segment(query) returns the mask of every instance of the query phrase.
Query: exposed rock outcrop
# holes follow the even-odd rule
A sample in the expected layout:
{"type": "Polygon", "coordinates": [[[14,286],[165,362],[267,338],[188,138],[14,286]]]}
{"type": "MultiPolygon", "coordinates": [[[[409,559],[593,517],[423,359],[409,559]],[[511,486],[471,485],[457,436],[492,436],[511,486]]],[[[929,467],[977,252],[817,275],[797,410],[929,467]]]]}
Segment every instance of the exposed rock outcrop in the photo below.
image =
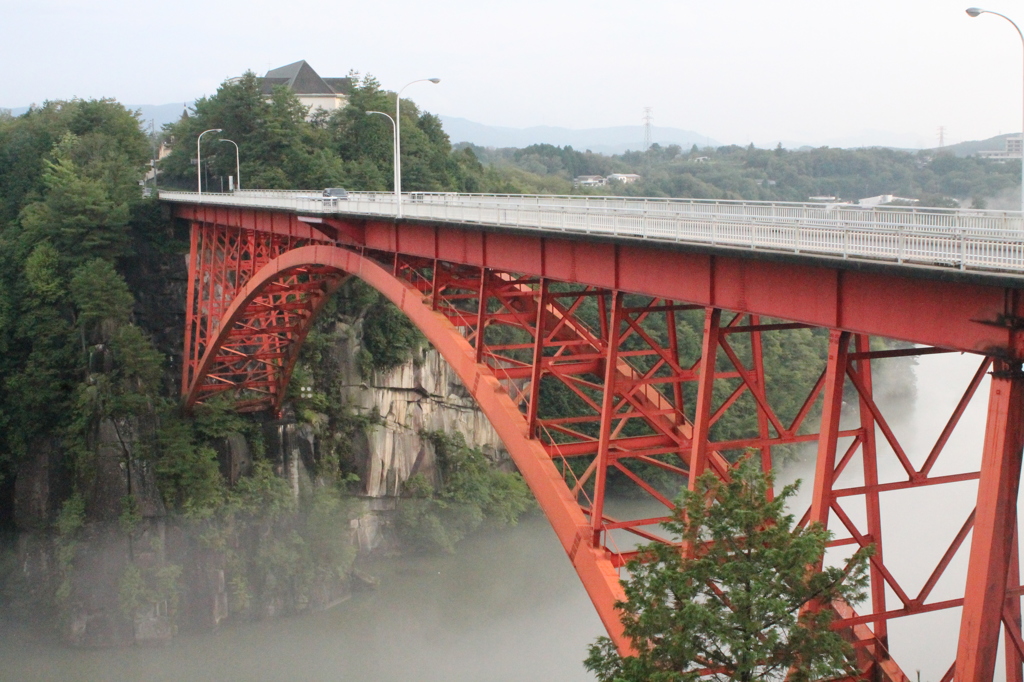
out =
{"type": "Polygon", "coordinates": [[[368,379],[361,376],[357,362],[360,352],[360,321],[352,325],[338,323],[334,331],[335,343],[330,356],[339,369],[338,379],[344,390],[345,402],[362,414],[380,414],[382,425],[368,430],[365,443],[360,443],[362,462],[359,473],[367,496],[377,498],[398,496],[410,476],[420,473],[432,479],[435,475],[435,460],[432,444],[421,436],[423,431],[439,431],[462,434],[468,445],[481,449],[495,462],[507,462],[507,453],[500,439],[454,371],[433,348],[427,348],[412,360],[385,372],[374,372],[368,379]]]}

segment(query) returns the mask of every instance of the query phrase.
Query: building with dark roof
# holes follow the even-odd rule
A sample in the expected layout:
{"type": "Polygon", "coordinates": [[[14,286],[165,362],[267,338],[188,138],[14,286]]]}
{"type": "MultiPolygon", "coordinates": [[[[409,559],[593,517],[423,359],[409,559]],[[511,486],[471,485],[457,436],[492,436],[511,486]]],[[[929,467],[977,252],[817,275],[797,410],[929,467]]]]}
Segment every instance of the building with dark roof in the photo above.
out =
{"type": "Polygon", "coordinates": [[[269,70],[260,80],[262,91],[266,96],[271,95],[274,87],[283,86],[292,91],[303,105],[308,106],[310,116],[318,109],[330,112],[345,106],[352,87],[352,80],[346,77],[322,78],[304,59],[288,65],[269,70]]]}

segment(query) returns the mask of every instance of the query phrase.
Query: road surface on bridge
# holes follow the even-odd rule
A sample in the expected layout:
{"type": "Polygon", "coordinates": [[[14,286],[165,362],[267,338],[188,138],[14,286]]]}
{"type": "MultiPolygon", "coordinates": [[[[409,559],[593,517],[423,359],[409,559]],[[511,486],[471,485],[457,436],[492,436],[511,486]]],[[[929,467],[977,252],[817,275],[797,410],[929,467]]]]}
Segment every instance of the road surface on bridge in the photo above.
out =
{"type": "MultiPolygon", "coordinates": [[[[966,271],[1024,275],[1024,223],[1020,212],[896,207],[864,208],[848,204],[732,201],[584,196],[469,194],[416,192],[403,195],[402,212],[404,219],[535,230],[549,232],[699,245],[911,265],[922,265],[966,271]]],[[[304,214],[395,217],[397,213],[394,193],[350,192],[347,200],[321,196],[320,190],[248,190],[231,193],[198,193],[161,190],[159,196],[162,201],[287,211],[304,214]]]]}

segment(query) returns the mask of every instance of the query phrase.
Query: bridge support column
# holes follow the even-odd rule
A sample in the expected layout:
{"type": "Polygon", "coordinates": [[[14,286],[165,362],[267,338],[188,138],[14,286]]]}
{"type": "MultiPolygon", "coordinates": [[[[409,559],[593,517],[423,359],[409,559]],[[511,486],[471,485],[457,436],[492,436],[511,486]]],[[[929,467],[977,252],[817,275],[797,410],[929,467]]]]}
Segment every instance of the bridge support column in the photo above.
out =
{"type": "Polygon", "coordinates": [[[1024,640],[1021,636],[1022,615],[1021,610],[1021,597],[1016,592],[1020,582],[1019,549],[1019,525],[1014,528],[1010,551],[1010,559],[1007,584],[1008,595],[1004,609],[1004,643],[1006,678],[1006,682],[1024,682],[1024,640]]]}
{"type": "MultiPolygon", "coordinates": [[[[751,353],[753,365],[753,373],[756,383],[756,389],[752,387],[760,396],[761,403],[768,404],[764,366],[762,336],[760,331],[752,331],[750,335],[751,353]]],[[[772,472],[773,462],[771,446],[767,445],[761,445],[759,453],[762,471],[766,476],[772,472]]],[[[769,420],[764,409],[757,409],[758,435],[762,441],[767,441],[770,437],[769,420]]],[[[760,316],[750,316],[750,325],[755,328],[761,325],[760,316]]],[[[774,499],[774,490],[770,487],[767,494],[769,500],[774,499]]]]}
{"type": "Polygon", "coordinates": [[[704,472],[707,466],[710,430],[714,413],[713,406],[713,391],[716,372],[722,309],[710,308],[706,311],[695,412],[694,424],[692,432],[692,447],[689,463],[689,487],[691,491],[696,489],[696,481],[704,472]]]}
{"type": "MultiPolygon", "coordinates": [[[[861,446],[865,492],[867,531],[874,548],[874,559],[870,566],[870,592],[871,606],[874,613],[884,613],[886,609],[886,596],[885,579],[881,568],[884,564],[882,534],[876,440],[876,422],[867,401],[873,399],[872,363],[869,358],[863,357],[855,361],[857,370],[867,395],[858,394],[861,431],[861,446]]],[[[883,620],[874,624],[874,634],[883,649],[877,655],[887,657],[888,645],[887,622],[883,620]]],[[[856,352],[860,354],[870,353],[870,337],[858,334],[854,340],[856,352]]]]}
{"type": "Polygon", "coordinates": [[[1011,364],[998,361],[992,374],[985,439],[978,488],[976,513],[971,547],[954,678],[955,682],[989,682],[995,670],[997,644],[1008,595],[1006,588],[1013,559],[1018,497],[1024,436],[1024,378],[1019,361],[1011,364]]]}
{"type": "Polygon", "coordinates": [[[537,425],[540,389],[544,365],[544,352],[546,337],[545,316],[549,302],[548,295],[549,281],[542,277],[538,291],[538,300],[534,342],[533,357],[529,388],[530,393],[527,411],[527,423],[531,438],[538,438],[537,425]]]}
{"type": "MultiPolygon", "coordinates": [[[[594,546],[601,546],[601,534],[604,529],[604,501],[609,462],[609,448],[618,405],[616,401],[617,393],[617,381],[619,377],[618,358],[622,312],[622,293],[614,290],[611,294],[611,311],[607,334],[607,345],[604,362],[604,392],[602,397],[598,447],[596,463],[593,504],[591,510],[591,519],[594,546]]],[[[544,330],[538,329],[538,335],[542,335],[544,330]]]]}
{"type": "Polygon", "coordinates": [[[839,429],[851,333],[832,329],[830,333],[830,341],[824,387],[824,396],[811,510],[808,519],[809,523],[819,523],[827,529],[830,509],[833,499],[832,490],[834,482],[839,429]]]}

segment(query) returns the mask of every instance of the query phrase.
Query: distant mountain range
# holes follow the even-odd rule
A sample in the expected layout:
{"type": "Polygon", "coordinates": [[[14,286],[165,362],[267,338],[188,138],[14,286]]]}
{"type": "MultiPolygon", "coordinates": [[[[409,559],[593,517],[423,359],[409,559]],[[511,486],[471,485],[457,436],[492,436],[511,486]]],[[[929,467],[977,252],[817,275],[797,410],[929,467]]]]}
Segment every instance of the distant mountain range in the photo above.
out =
{"type": "MultiPolygon", "coordinates": [[[[642,150],[644,143],[644,126],[624,126],[601,128],[579,129],[545,126],[518,128],[490,126],[460,118],[441,115],[440,119],[446,132],[453,143],[467,142],[484,147],[525,147],[535,144],[549,144],[561,147],[570,146],[580,151],[590,150],[596,153],[619,154],[629,150],[642,150]]],[[[676,144],[687,150],[695,143],[698,147],[722,145],[718,141],[696,132],[674,128],[652,126],[652,142],[665,146],[676,144]]]]}
{"type": "MultiPolygon", "coordinates": [[[[463,118],[440,115],[442,125],[453,143],[466,142],[485,147],[510,147],[521,148],[544,143],[562,147],[569,145],[578,150],[606,154],[620,154],[628,150],[639,150],[643,148],[644,128],[638,125],[583,129],[543,126],[520,128],[493,126],[477,123],[463,118]]],[[[873,130],[864,130],[854,134],[827,140],[816,146],[827,146],[840,148],[883,147],[913,151],[923,148],[926,143],[921,136],[873,130]]],[[[667,127],[652,126],[652,141],[664,146],[676,144],[687,150],[695,143],[698,147],[721,146],[722,142],[693,131],[667,127]]],[[[148,129],[154,121],[157,129],[180,118],[186,106],[190,106],[192,102],[155,105],[124,105],[131,110],[139,110],[144,129],[148,129]]],[[[1004,134],[984,140],[962,142],[941,148],[958,156],[968,156],[981,151],[1005,149],[1005,140],[1011,134],[1004,134]]],[[[781,140],[783,147],[790,149],[812,148],[803,141],[781,140]]],[[[13,115],[18,116],[28,111],[28,106],[10,109],[13,115]]],[[[763,146],[773,147],[774,143],[763,146]]]]}

